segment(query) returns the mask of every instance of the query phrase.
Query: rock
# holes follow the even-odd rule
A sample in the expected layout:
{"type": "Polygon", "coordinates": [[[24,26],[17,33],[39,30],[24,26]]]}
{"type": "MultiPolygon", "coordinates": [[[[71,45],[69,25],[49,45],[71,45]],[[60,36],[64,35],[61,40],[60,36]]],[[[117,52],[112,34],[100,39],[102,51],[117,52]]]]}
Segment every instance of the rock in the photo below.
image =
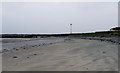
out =
{"type": "Polygon", "coordinates": [[[36,55],[38,54],[34,54],[32,55],[36,55]]]}
{"type": "Polygon", "coordinates": [[[105,54],[107,52],[104,51],[101,53],[105,54]]]}
{"type": "Polygon", "coordinates": [[[25,47],[22,49],[27,49],[25,47]]]}
{"type": "Polygon", "coordinates": [[[19,58],[17,56],[13,56],[13,58],[19,58]]]}
{"type": "Polygon", "coordinates": [[[28,56],[27,58],[29,58],[28,56]]]}

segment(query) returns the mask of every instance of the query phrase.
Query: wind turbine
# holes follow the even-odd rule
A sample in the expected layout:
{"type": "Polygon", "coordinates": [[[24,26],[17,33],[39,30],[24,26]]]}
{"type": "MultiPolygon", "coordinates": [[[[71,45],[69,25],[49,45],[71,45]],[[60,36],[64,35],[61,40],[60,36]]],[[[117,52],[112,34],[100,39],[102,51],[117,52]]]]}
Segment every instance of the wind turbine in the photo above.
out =
{"type": "Polygon", "coordinates": [[[72,34],[72,24],[70,24],[70,34],[72,34]]]}

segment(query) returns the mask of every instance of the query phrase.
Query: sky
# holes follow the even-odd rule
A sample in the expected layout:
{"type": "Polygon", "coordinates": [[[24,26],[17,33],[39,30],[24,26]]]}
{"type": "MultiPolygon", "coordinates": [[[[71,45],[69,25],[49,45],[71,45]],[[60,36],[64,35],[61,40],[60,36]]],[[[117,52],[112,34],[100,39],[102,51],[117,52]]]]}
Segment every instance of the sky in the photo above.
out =
{"type": "Polygon", "coordinates": [[[3,2],[119,2],[120,0],[0,0],[3,2]]]}
{"type": "Polygon", "coordinates": [[[2,5],[2,33],[38,33],[42,34],[61,33],[69,33],[70,29],[70,28],[69,24],[73,24],[72,27],[74,33],[80,33],[100,31],[106,31],[113,27],[119,26],[118,25],[118,3],[116,2],[3,2],[2,5]]]}
{"type": "Polygon", "coordinates": [[[0,35],[2,32],[2,3],[0,1],[0,35]]]}

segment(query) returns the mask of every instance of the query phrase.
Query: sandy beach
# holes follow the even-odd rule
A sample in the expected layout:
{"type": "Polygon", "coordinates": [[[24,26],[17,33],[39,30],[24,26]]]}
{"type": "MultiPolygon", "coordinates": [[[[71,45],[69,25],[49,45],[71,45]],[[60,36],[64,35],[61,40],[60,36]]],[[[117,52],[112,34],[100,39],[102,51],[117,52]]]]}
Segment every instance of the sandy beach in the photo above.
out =
{"type": "MultiPolygon", "coordinates": [[[[0,53],[0,67],[0,72],[2,72],[2,53],[0,53]]],[[[0,52],[2,51],[2,38],[0,38],[0,52]]]]}
{"type": "Polygon", "coordinates": [[[3,39],[2,48],[3,48],[2,57],[2,70],[5,71],[118,71],[118,45],[112,43],[106,42],[103,41],[103,42],[95,40],[91,40],[74,38],[69,39],[63,38],[58,38],[53,37],[49,38],[40,38],[32,39],[34,38],[28,39],[23,38],[21,39],[10,39],[12,38],[7,39],[3,39]]]}

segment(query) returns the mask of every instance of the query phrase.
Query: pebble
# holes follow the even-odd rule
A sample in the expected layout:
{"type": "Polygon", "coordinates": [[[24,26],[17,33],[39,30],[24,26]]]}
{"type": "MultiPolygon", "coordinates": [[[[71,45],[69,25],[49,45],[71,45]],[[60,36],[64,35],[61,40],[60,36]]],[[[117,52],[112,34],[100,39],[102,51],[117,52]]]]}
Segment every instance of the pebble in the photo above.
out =
{"type": "Polygon", "coordinates": [[[13,56],[13,58],[19,58],[17,56],[13,56]]]}

